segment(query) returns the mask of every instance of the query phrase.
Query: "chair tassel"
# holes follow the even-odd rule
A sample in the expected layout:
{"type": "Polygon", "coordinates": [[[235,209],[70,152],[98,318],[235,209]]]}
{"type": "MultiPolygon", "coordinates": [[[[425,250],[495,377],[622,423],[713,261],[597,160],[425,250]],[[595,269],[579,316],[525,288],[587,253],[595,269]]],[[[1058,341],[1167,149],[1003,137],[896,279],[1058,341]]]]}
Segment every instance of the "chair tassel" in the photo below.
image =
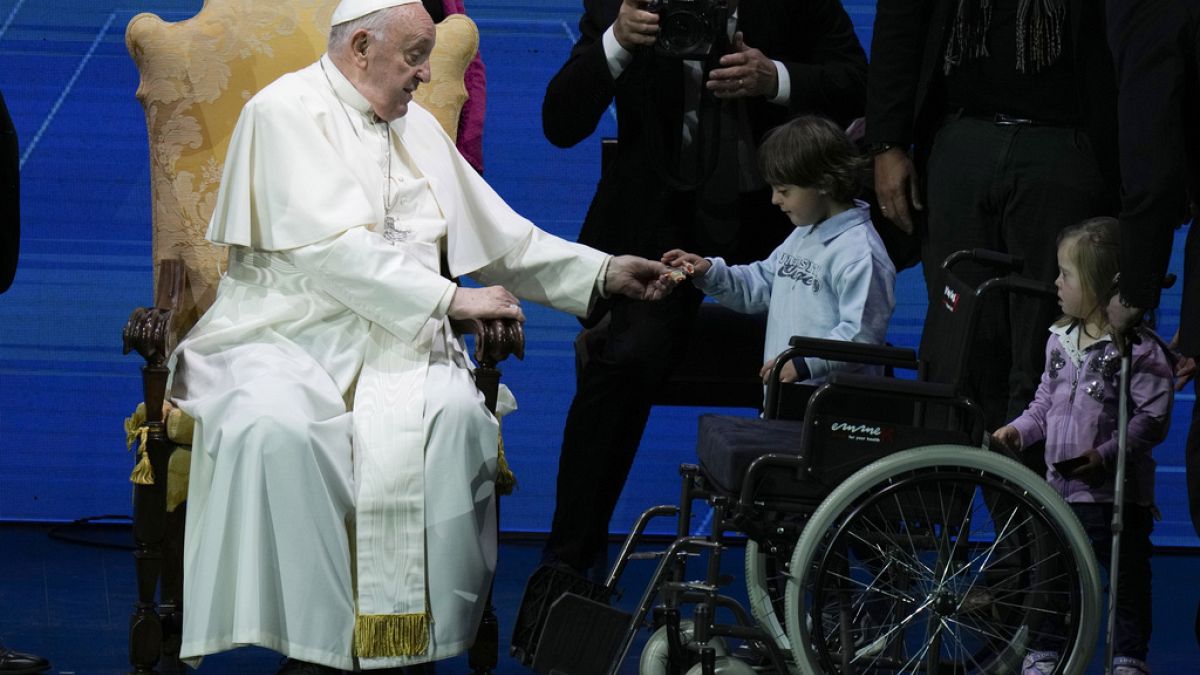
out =
{"type": "Polygon", "coordinates": [[[495,481],[495,489],[497,494],[501,496],[506,496],[511,494],[517,486],[517,481],[507,461],[502,434],[498,435],[498,451],[497,474],[495,481]]]}
{"type": "Polygon", "coordinates": [[[136,434],[139,439],[138,456],[138,461],[130,475],[130,481],[135,484],[142,485],[152,485],[156,482],[146,447],[149,428],[146,426],[142,426],[137,429],[136,434]]]}

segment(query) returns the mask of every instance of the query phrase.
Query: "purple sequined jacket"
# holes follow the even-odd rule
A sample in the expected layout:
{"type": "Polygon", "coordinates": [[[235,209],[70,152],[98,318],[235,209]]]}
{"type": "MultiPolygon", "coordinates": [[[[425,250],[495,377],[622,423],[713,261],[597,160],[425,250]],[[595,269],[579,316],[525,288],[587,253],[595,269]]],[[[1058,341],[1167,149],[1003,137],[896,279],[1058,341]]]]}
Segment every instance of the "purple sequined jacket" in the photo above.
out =
{"type": "MultiPolygon", "coordinates": [[[[1025,412],[1010,424],[1020,433],[1022,448],[1044,439],[1048,482],[1069,502],[1112,503],[1118,444],[1117,434],[1118,396],[1121,359],[1116,346],[1107,335],[1082,351],[1077,348],[1079,327],[1075,323],[1052,328],[1046,351],[1046,366],[1034,399],[1025,412]],[[1094,447],[1103,459],[1110,476],[1101,486],[1092,487],[1079,480],[1067,480],[1054,469],[1053,464],[1079,455],[1094,447]]],[[[1155,463],[1151,455],[1152,448],[1164,440],[1168,430],[1173,399],[1173,359],[1158,336],[1151,331],[1141,330],[1141,340],[1133,346],[1130,379],[1126,503],[1153,505],[1155,463]]]]}

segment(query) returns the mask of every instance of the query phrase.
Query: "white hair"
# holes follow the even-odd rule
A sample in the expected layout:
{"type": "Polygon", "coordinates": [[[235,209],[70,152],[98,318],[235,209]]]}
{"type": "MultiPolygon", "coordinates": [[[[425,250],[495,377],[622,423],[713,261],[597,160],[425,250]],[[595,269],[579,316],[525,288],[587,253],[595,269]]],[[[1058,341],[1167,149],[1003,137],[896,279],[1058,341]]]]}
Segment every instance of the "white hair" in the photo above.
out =
{"type": "Polygon", "coordinates": [[[386,26],[393,18],[391,14],[405,9],[409,5],[399,5],[375,11],[358,18],[331,27],[327,45],[327,50],[332,53],[348,47],[349,40],[354,33],[361,29],[367,31],[374,40],[378,40],[383,33],[386,26]]]}

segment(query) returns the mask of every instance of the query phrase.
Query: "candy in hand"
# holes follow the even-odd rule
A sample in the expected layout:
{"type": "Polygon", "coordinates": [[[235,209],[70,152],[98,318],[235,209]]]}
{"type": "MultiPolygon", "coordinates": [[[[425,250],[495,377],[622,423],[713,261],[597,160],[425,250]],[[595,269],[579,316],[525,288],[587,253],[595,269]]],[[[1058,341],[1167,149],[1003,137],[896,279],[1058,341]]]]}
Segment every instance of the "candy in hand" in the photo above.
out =
{"type": "Polygon", "coordinates": [[[683,261],[680,267],[674,267],[664,275],[666,279],[674,283],[678,283],[693,275],[695,271],[694,265],[688,261],[683,261]]]}

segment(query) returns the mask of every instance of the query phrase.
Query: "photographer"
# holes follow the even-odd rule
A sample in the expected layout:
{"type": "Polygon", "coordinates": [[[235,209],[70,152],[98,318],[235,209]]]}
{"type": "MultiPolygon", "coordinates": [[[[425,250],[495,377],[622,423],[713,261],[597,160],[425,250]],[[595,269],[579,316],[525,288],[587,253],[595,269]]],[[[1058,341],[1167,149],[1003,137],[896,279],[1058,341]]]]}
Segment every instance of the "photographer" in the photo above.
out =
{"type": "MultiPolygon", "coordinates": [[[[748,0],[727,2],[663,0],[653,6],[637,0],[585,0],[579,41],[549,85],[543,105],[543,131],[553,144],[567,148],[591,136],[614,98],[619,128],[616,156],[605,168],[581,231],[580,241],[611,253],[637,253],[654,259],[675,247],[741,264],[766,257],[793,228],[788,218],[770,203],[770,191],[757,174],[755,148],[767,130],[801,114],[821,114],[844,124],[863,113],[867,59],[839,0],[748,0]]],[[[556,511],[544,559],[583,571],[603,564],[609,521],[638,447],[650,408],[650,395],[668,376],[671,365],[686,345],[702,294],[686,282],[662,303],[615,301],[589,317],[595,323],[608,313],[608,337],[582,370],[565,426],[558,476],[556,511]]]]}

